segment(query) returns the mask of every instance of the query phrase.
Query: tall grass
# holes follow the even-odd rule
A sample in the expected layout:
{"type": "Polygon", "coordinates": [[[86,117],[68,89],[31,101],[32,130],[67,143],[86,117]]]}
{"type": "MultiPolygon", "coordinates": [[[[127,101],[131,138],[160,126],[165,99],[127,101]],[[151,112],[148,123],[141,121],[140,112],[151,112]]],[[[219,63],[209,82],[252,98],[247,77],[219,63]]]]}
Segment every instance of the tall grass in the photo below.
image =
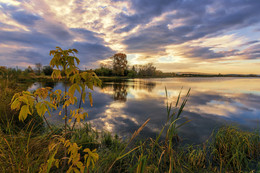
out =
{"type": "Polygon", "coordinates": [[[41,163],[45,160],[47,155],[46,154],[48,150],[48,145],[49,141],[45,139],[45,136],[42,136],[32,137],[32,133],[27,134],[27,135],[21,132],[22,133],[14,135],[8,134],[4,134],[0,132],[1,139],[0,140],[0,172],[37,172],[39,169],[41,163]]]}
{"type": "Polygon", "coordinates": [[[220,170],[230,170],[236,172],[241,172],[246,169],[255,168],[258,164],[258,170],[260,170],[260,138],[259,133],[255,132],[256,133],[245,132],[234,127],[224,127],[219,130],[216,134],[213,142],[211,146],[212,154],[212,158],[215,163],[219,165],[220,170]]]}
{"type": "MultiPolygon", "coordinates": [[[[169,153],[169,148],[164,141],[156,141],[156,139],[147,138],[143,140],[131,141],[131,146],[127,141],[122,141],[116,136],[111,135],[107,132],[98,133],[92,129],[90,130],[88,124],[84,127],[74,131],[71,137],[71,141],[92,149],[97,148],[100,158],[95,167],[91,172],[256,172],[259,168],[259,150],[260,138],[259,133],[253,132],[245,132],[233,127],[226,127],[220,128],[217,132],[212,135],[212,139],[201,145],[175,145],[169,153]]],[[[33,133],[26,132],[14,135],[1,133],[0,144],[0,172],[38,172],[40,165],[47,161],[49,153],[48,146],[52,141],[53,134],[47,133],[40,136],[33,136],[33,133]]],[[[60,148],[59,152],[56,156],[57,158],[62,157],[65,148],[60,148]]],[[[50,172],[59,172],[59,169],[53,168],[50,172]]],[[[58,130],[54,133],[59,133],[58,130]]]]}

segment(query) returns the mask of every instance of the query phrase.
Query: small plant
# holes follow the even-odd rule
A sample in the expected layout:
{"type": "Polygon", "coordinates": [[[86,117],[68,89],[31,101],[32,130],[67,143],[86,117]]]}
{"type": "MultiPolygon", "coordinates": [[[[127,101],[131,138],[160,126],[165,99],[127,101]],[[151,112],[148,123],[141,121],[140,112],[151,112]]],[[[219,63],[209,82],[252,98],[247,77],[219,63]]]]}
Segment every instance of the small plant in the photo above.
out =
{"type": "Polygon", "coordinates": [[[50,155],[48,160],[46,164],[42,164],[40,168],[40,173],[42,172],[43,173],[50,172],[51,168],[54,166],[58,169],[61,161],[61,159],[55,159],[55,157],[60,147],[62,146],[66,147],[67,151],[67,154],[69,154],[69,156],[67,160],[67,164],[70,166],[66,172],[68,173],[75,172],[81,172],[81,173],[85,172],[86,169],[88,173],[90,167],[93,169],[99,157],[100,156],[96,153],[96,149],[92,150],[92,151],[88,148],[87,148],[82,151],[86,154],[84,154],[84,160],[83,162],[81,158],[80,149],[83,147],[78,146],[77,143],[73,143],[63,137],[58,136],[56,140],[58,140],[49,145],[49,151],[50,155]]]}
{"type": "Polygon", "coordinates": [[[166,140],[170,140],[172,141],[174,137],[178,140],[177,129],[189,122],[191,120],[188,120],[183,123],[179,125],[177,125],[178,120],[179,120],[181,115],[190,95],[190,90],[192,89],[189,89],[186,95],[183,100],[182,104],[179,106],[180,99],[181,93],[181,91],[180,91],[178,96],[174,108],[172,103],[169,103],[168,99],[169,99],[168,93],[166,87],[165,89],[166,97],[167,101],[166,106],[167,113],[167,117],[166,126],[168,130],[167,131],[166,140]]]}
{"type": "MultiPolygon", "coordinates": [[[[98,158],[98,154],[87,148],[82,151],[86,153],[84,156],[84,161],[83,163],[79,151],[81,147],[67,139],[69,127],[68,125],[74,117],[75,120],[73,124],[72,129],[74,128],[75,123],[84,120],[87,115],[81,107],[81,102],[85,103],[87,93],[86,88],[93,90],[93,86],[101,85],[101,82],[94,72],[91,71],[87,72],[80,72],[77,66],[80,61],[75,55],[78,51],[75,49],[62,50],[59,46],[55,50],[51,50],[49,55],[54,55],[49,65],[54,69],[52,75],[52,79],[62,79],[72,84],[68,89],[66,84],[65,87],[65,91],[58,90],[52,91],[50,87],[37,89],[33,94],[28,91],[24,91],[20,93],[16,93],[13,97],[12,101],[11,108],[20,111],[19,116],[19,120],[23,121],[36,110],[39,116],[43,117],[48,127],[52,132],[52,129],[45,116],[46,112],[51,116],[51,111],[61,106],[64,111],[60,111],[59,116],[64,112],[64,135],[58,137],[58,142],[50,143],[49,150],[50,153],[48,161],[42,165],[41,170],[48,173],[54,164],[57,168],[61,164],[60,159],[54,159],[58,151],[60,144],[64,145],[65,149],[62,169],[66,168],[66,164],[70,165],[67,172],[84,172],[85,168],[89,168],[91,162],[93,168],[98,158]],[[74,95],[76,90],[81,94],[79,108],[69,112],[68,106],[77,104],[78,99],[74,95]],[[68,153],[69,157],[66,157],[68,153]]],[[[92,107],[93,101],[91,92],[88,92],[89,100],[92,107]]]]}
{"type": "Polygon", "coordinates": [[[179,142],[179,137],[177,133],[177,129],[179,128],[190,121],[190,120],[185,121],[185,122],[178,125],[177,124],[177,123],[180,118],[181,113],[182,113],[185,106],[188,100],[190,92],[190,88],[188,91],[181,105],[182,106],[179,106],[181,91],[180,91],[178,96],[174,107],[173,108],[172,103],[169,103],[168,98],[168,93],[166,88],[165,86],[165,90],[167,102],[166,106],[167,112],[167,120],[165,125],[162,130],[163,131],[166,126],[166,130],[167,129],[165,141],[165,149],[164,151],[169,158],[169,172],[172,172],[174,168],[174,148],[173,150],[174,144],[179,142]]]}

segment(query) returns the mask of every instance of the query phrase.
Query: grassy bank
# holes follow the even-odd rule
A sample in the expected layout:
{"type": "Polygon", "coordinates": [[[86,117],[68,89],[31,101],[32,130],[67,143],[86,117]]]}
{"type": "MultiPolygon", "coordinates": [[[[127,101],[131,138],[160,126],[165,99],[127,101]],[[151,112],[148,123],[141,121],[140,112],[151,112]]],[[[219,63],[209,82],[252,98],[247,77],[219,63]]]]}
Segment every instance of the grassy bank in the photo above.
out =
{"type": "MultiPolygon", "coordinates": [[[[121,141],[117,136],[113,136],[109,133],[103,132],[98,132],[91,128],[87,123],[83,128],[74,130],[70,136],[70,140],[85,148],[96,149],[99,155],[99,159],[94,168],[89,170],[91,172],[102,172],[106,171],[113,172],[167,172],[171,170],[175,172],[256,172],[260,169],[259,165],[260,141],[259,133],[249,132],[242,131],[233,127],[224,127],[212,134],[211,142],[206,142],[198,146],[190,145],[186,146],[178,145],[173,145],[173,150],[169,150],[168,142],[164,140],[156,141],[158,140],[148,138],[143,141],[138,141],[132,140],[130,145],[127,141],[121,141]]],[[[48,160],[49,154],[49,145],[54,139],[52,134],[58,135],[62,133],[62,129],[57,129],[53,132],[46,132],[40,135],[34,135],[34,133],[26,133],[22,131],[18,134],[5,134],[1,132],[0,149],[0,168],[1,172],[38,172],[40,166],[48,160]]],[[[60,148],[55,157],[61,157],[64,152],[65,148],[60,148]]],[[[50,172],[56,172],[60,169],[53,167],[50,172]]]]}

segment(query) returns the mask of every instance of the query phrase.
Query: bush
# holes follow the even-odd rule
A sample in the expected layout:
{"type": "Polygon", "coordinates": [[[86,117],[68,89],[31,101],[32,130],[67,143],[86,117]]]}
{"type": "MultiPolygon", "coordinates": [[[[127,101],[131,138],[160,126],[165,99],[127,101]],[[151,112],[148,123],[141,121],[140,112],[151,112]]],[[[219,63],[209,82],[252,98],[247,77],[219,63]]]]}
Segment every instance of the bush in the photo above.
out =
{"type": "Polygon", "coordinates": [[[46,76],[50,76],[52,74],[53,70],[53,68],[49,66],[44,66],[43,68],[43,72],[46,76]]]}

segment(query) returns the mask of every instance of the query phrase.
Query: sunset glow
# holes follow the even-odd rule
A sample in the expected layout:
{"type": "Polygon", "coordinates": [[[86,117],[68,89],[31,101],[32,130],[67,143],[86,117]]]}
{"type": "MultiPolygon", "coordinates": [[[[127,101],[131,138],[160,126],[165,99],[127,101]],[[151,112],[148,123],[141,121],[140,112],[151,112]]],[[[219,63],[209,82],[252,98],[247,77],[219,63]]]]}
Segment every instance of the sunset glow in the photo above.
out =
{"type": "Polygon", "coordinates": [[[39,62],[47,66],[50,60],[49,51],[59,46],[65,49],[70,48],[76,48],[79,52],[78,56],[81,61],[81,68],[96,68],[101,63],[109,62],[108,58],[118,52],[126,53],[129,65],[152,63],[160,70],[167,72],[189,72],[233,74],[260,74],[260,1],[256,0],[234,0],[168,0],[164,1],[156,0],[86,0],[23,0],[19,1],[13,0],[0,0],[0,66],[25,68],[39,62]]]}

